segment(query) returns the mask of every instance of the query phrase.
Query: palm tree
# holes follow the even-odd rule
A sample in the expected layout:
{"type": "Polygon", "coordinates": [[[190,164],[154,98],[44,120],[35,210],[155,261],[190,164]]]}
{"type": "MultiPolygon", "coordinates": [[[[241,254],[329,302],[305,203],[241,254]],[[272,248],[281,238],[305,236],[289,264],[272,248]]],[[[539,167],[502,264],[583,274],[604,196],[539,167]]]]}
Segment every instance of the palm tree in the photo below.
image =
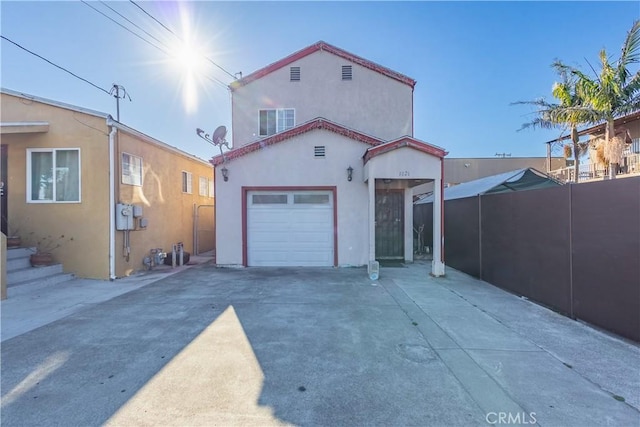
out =
{"type": "Polygon", "coordinates": [[[623,44],[620,57],[615,64],[611,63],[605,49],[601,50],[599,57],[601,69],[594,79],[590,77],[577,69],[562,65],[573,75],[577,77],[576,88],[582,95],[586,103],[585,107],[598,117],[599,121],[605,121],[605,156],[610,163],[609,172],[610,178],[615,178],[617,166],[621,159],[624,146],[624,138],[617,137],[614,122],[615,118],[640,110],[640,69],[633,74],[629,69],[629,65],[640,63],[640,21],[635,21],[623,44]]]}
{"type": "Polygon", "coordinates": [[[559,102],[550,103],[543,99],[531,101],[521,101],[513,104],[527,104],[537,106],[537,117],[529,123],[523,124],[520,130],[530,128],[540,128],[549,129],[554,128],[569,129],[570,133],[574,158],[574,168],[573,181],[578,182],[580,158],[585,148],[579,141],[578,126],[595,122],[598,118],[591,109],[584,108],[585,103],[582,95],[576,85],[577,79],[572,72],[573,70],[557,60],[552,65],[561,78],[561,82],[553,83],[552,95],[559,102]]]}

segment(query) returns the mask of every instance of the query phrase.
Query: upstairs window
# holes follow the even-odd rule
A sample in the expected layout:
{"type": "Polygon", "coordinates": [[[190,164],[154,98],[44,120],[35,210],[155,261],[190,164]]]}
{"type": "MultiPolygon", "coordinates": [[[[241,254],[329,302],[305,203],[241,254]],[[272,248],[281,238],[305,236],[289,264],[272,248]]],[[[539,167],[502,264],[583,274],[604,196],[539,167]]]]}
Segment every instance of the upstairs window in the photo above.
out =
{"type": "Polygon", "coordinates": [[[290,67],[290,81],[300,81],[301,74],[300,73],[300,67],[290,67]]]}
{"type": "Polygon", "coordinates": [[[192,194],[192,175],[191,173],[186,171],[182,171],[182,192],[185,193],[192,194]]]}
{"type": "Polygon", "coordinates": [[[274,134],[294,127],[295,123],[295,116],[294,109],[271,109],[267,110],[260,110],[259,115],[260,126],[259,133],[260,136],[269,136],[274,134]]]}
{"type": "Polygon", "coordinates": [[[199,195],[204,197],[208,196],[208,179],[205,177],[200,176],[202,177],[199,177],[199,195]]]}
{"type": "Polygon", "coordinates": [[[32,203],[71,202],[80,202],[80,149],[27,149],[27,201],[32,203]]]}
{"type": "Polygon", "coordinates": [[[342,66],[342,80],[352,80],[352,66],[350,65],[346,65],[342,66]]]}
{"type": "Polygon", "coordinates": [[[121,182],[124,184],[139,186],[143,185],[142,184],[142,158],[137,156],[131,155],[126,153],[122,153],[122,175],[121,182]]]}

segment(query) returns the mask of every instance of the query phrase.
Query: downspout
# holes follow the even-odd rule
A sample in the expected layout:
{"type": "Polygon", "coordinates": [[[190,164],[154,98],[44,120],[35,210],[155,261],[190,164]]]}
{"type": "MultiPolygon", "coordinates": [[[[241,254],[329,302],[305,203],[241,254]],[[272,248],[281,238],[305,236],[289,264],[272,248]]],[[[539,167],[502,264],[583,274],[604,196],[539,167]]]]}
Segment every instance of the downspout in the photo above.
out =
{"type": "Polygon", "coordinates": [[[116,278],[115,269],[115,163],[115,138],[117,131],[115,124],[110,115],[107,119],[107,126],[111,127],[109,134],[109,209],[110,213],[109,218],[109,276],[110,280],[114,280],[116,278]]]}

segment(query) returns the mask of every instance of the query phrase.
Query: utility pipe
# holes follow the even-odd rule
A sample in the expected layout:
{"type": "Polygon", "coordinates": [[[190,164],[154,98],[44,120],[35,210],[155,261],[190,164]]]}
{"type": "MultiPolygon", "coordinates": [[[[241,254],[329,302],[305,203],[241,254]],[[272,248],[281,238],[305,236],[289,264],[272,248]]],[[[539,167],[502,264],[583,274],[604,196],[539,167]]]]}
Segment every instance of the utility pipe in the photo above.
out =
{"type": "Polygon", "coordinates": [[[107,126],[111,127],[109,134],[109,208],[110,212],[109,219],[109,276],[110,280],[114,280],[116,278],[115,269],[115,164],[115,137],[117,130],[111,116],[108,116],[107,121],[107,126]]]}

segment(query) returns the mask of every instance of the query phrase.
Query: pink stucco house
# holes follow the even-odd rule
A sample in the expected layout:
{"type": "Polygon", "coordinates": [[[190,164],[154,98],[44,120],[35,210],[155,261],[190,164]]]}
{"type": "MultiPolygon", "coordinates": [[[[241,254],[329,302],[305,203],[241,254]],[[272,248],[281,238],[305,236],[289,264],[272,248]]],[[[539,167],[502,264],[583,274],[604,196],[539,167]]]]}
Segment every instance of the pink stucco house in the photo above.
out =
{"type": "MultiPolygon", "coordinates": [[[[216,261],[218,265],[237,266],[368,266],[371,270],[376,268],[376,260],[395,259],[413,261],[413,188],[430,182],[437,200],[441,200],[444,149],[413,138],[413,97],[416,80],[323,42],[319,42],[231,83],[233,149],[210,160],[215,167],[216,219],[216,261]]],[[[444,274],[442,245],[435,245],[432,272],[436,276],[444,274]]],[[[435,202],[434,241],[442,241],[441,203],[435,202]]]]}

